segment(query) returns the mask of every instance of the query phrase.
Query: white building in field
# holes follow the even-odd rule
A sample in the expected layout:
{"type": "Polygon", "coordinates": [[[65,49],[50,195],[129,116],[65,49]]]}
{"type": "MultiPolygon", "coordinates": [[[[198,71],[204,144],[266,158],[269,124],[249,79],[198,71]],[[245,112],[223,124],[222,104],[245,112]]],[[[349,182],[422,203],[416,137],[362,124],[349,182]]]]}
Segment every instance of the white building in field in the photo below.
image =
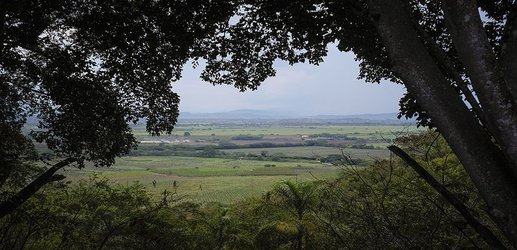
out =
{"type": "Polygon", "coordinates": [[[164,142],[157,140],[142,140],[144,141],[140,141],[140,143],[145,144],[159,144],[164,142]]]}

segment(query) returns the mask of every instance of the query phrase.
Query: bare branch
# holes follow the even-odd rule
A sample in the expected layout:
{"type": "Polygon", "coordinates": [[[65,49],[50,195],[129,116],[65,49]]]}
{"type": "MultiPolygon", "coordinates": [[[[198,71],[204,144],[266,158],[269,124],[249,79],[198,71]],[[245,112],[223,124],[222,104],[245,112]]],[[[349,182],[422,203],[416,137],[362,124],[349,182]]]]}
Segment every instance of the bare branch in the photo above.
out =
{"type": "Polygon", "coordinates": [[[443,185],[437,181],[434,177],[409,155],[397,146],[392,145],[387,148],[397,156],[398,156],[416,172],[422,178],[458,211],[472,228],[491,246],[497,249],[505,249],[505,246],[499,240],[492,232],[492,231],[485,226],[480,222],[470,213],[468,209],[461,200],[460,200],[443,185]]]}
{"type": "Polygon", "coordinates": [[[28,199],[33,195],[46,184],[51,181],[54,174],[56,172],[62,168],[78,160],[74,158],[68,158],[59,162],[54,165],[25,187],[12,197],[5,201],[0,204],[0,219],[12,212],[21,205],[28,199]]]}

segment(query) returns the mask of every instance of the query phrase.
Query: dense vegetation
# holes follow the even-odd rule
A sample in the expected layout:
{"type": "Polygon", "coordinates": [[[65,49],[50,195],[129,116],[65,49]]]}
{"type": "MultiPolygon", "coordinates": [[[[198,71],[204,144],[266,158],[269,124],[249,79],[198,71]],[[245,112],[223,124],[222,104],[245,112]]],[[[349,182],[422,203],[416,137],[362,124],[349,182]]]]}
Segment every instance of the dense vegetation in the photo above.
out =
{"type": "MultiPolygon", "coordinates": [[[[386,80],[404,84],[408,92],[400,101],[400,116],[416,117],[420,125],[438,128],[456,155],[485,203],[490,217],[513,246],[517,247],[517,73],[517,2],[513,0],[480,1],[378,0],[321,1],[311,0],[153,1],[123,1],[22,0],[0,2],[0,134],[3,140],[0,146],[0,186],[9,192],[0,203],[0,218],[10,218],[22,211],[16,210],[47,184],[64,178],[58,171],[69,165],[81,168],[91,163],[97,166],[112,166],[117,157],[127,154],[138,144],[129,124],[145,119],[147,132],[152,134],[171,133],[177,120],[179,97],[169,85],[180,78],[183,66],[191,60],[196,66],[203,60],[201,78],[213,84],[230,84],[242,91],[257,89],[267,78],[275,75],[274,62],[280,59],[291,64],[307,61],[316,65],[323,61],[329,44],[336,43],[340,50],[353,52],[360,63],[360,77],[370,82],[386,80]],[[31,115],[38,115],[38,128],[30,131],[31,138],[47,146],[54,154],[39,158],[48,168],[37,168],[30,163],[35,159],[31,143],[23,134],[23,127],[31,115]],[[35,174],[28,179],[26,173],[35,174]]],[[[309,225],[303,223],[309,214],[297,210],[294,234],[288,244],[296,249],[311,245],[309,225]]],[[[395,245],[402,241],[412,246],[403,229],[392,235],[387,234],[395,245]]],[[[378,231],[374,240],[384,242],[383,231],[378,231]]],[[[217,246],[222,246],[224,241],[218,237],[217,246]]],[[[293,191],[297,185],[285,184],[293,191]]],[[[314,190],[304,186],[301,190],[314,190]]],[[[374,222],[368,230],[376,228],[374,222]]]]}
{"type": "MultiPolygon", "coordinates": [[[[380,160],[367,167],[351,167],[343,161],[343,170],[337,179],[307,182],[283,181],[258,198],[251,198],[232,204],[184,202],[175,192],[163,192],[158,200],[153,198],[147,189],[137,183],[130,185],[113,185],[106,179],[94,175],[75,184],[57,181],[40,191],[14,212],[0,221],[0,245],[4,249],[30,248],[35,249],[49,248],[84,249],[102,248],[113,249],[171,249],[326,249],[347,248],[356,249],[435,248],[483,248],[488,247],[464,220],[462,216],[410,169],[398,160],[380,160]]],[[[441,137],[434,133],[399,138],[398,143],[462,201],[480,221],[499,234],[485,212],[486,208],[457,159],[441,137]]],[[[28,177],[37,173],[38,168],[27,166],[26,171],[18,174],[28,177]]],[[[25,183],[11,182],[8,186],[15,189],[25,183]]],[[[8,194],[11,189],[2,189],[3,194],[8,194]]]]}

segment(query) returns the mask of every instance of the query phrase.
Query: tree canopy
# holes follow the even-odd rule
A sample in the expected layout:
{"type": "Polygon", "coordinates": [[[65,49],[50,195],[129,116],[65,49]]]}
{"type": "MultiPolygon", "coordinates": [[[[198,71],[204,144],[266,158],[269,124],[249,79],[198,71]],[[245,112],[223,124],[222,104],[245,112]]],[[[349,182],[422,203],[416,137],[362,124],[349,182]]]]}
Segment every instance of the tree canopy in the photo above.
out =
{"type": "MultiPolygon", "coordinates": [[[[21,127],[29,115],[36,115],[40,118],[39,129],[30,132],[35,140],[46,143],[58,157],[69,157],[80,164],[89,160],[100,166],[112,165],[115,157],[126,153],[137,144],[127,123],[146,118],[148,132],[155,134],[171,131],[177,119],[179,98],[171,89],[170,84],[181,77],[181,69],[191,58],[195,62],[207,61],[201,77],[212,84],[230,84],[243,91],[256,88],[267,78],[275,75],[273,64],[279,58],[292,64],[307,61],[316,65],[323,61],[329,43],[336,41],[340,50],[353,52],[360,63],[360,77],[372,83],[387,79],[404,85],[408,92],[400,101],[401,116],[416,117],[421,125],[436,127],[443,135],[462,163],[486,202],[492,218],[513,244],[517,245],[517,125],[516,99],[517,95],[517,4],[514,0],[480,1],[382,0],[350,0],[346,1],[308,0],[290,1],[286,0],[182,1],[148,0],[118,1],[25,0],[0,2],[0,113],[2,131],[21,133],[21,127]]],[[[3,158],[20,156],[2,152],[3,158]]]]}
{"type": "Polygon", "coordinates": [[[180,78],[182,67],[188,59],[194,56],[195,49],[207,35],[213,33],[219,22],[226,21],[232,5],[224,2],[200,1],[186,3],[181,1],[47,1],[2,1],[0,13],[2,20],[0,56],[2,91],[2,123],[19,128],[29,115],[37,115],[40,119],[39,130],[31,133],[38,142],[45,142],[57,155],[73,157],[80,161],[87,160],[102,166],[111,165],[115,157],[126,153],[137,144],[127,123],[146,118],[148,131],[153,134],[171,131],[177,119],[179,97],[171,91],[170,83],[180,78]]]}

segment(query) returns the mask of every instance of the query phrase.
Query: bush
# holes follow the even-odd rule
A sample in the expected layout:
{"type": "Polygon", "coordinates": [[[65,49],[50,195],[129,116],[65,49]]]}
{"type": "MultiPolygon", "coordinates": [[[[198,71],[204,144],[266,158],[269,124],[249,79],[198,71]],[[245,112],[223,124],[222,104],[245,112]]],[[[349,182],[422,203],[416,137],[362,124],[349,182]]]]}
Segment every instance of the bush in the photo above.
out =
{"type": "Polygon", "coordinates": [[[263,136],[261,135],[256,136],[252,135],[238,135],[233,137],[230,139],[235,140],[259,140],[263,138],[263,136]]]}
{"type": "Polygon", "coordinates": [[[358,149],[374,149],[376,148],[372,145],[360,144],[355,144],[351,145],[351,148],[358,149]]]}

